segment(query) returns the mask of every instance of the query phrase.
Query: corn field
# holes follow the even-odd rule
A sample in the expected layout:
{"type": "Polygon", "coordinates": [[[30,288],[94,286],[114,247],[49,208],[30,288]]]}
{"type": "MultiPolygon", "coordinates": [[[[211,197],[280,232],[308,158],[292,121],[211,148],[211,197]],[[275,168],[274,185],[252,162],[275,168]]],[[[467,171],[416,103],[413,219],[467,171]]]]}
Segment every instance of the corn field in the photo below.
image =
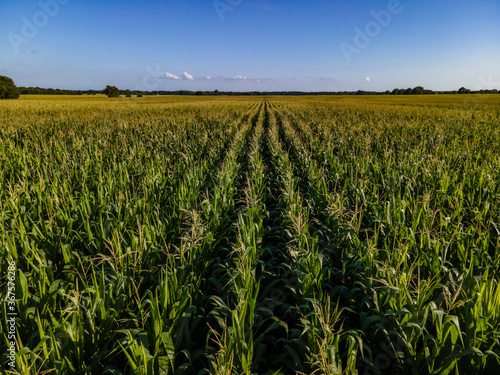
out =
{"type": "Polygon", "coordinates": [[[460,95],[419,98],[273,97],[214,98],[47,98],[29,97],[0,104],[0,222],[2,323],[0,332],[1,374],[390,374],[500,374],[500,100],[464,101],[460,95]],[[9,335],[7,302],[8,268],[15,263],[16,347],[15,366],[7,366],[9,335]]]}

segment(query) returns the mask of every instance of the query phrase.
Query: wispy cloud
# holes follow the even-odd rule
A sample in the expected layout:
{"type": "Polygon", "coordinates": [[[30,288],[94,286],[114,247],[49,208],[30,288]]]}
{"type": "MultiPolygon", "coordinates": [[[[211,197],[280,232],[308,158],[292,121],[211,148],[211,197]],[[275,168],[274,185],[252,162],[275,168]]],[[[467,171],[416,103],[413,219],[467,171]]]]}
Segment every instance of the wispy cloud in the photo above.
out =
{"type": "Polygon", "coordinates": [[[258,83],[270,80],[267,78],[249,78],[246,76],[239,74],[232,77],[222,77],[220,76],[216,77],[209,75],[204,76],[197,78],[185,71],[181,76],[171,73],[167,72],[165,74],[166,79],[179,80],[200,81],[198,80],[217,81],[224,80],[222,81],[244,82],[256,82],[258,83]]]}
{"type": "Polygon", "coordinates": [[[366,82],[371,82],[371,78],[368,76],[366,76],[365,79],[366,82]]]}
{"type": "Polygon", "coordinates": [[[338,82],[338,79],[330,77],[320,77],[318,78],[320,81],[331,82],[338,82]]]}
{"type": "Polygon", "coordinates": [[[182,78],[174,74],[167,72],[166,71],[165,76],[168,79],[181,80],[182,78]]]}
{"type": "Polygon", "coordinates": [[[273,79],[267,78],[248,78],[247,76],[239,75],[235,75],[237,76],[229,77],[217,77],[213,79],[222,80],[236,82],[243,82],[250,83],[254,82],[259,83],[272,80],[273,79]]]}
{"type": "Polygon", "coordinates": [[[238,75],[234,77],[233,76],[233,80],[247,80],[247,77],[239,75],[238,75]]]}

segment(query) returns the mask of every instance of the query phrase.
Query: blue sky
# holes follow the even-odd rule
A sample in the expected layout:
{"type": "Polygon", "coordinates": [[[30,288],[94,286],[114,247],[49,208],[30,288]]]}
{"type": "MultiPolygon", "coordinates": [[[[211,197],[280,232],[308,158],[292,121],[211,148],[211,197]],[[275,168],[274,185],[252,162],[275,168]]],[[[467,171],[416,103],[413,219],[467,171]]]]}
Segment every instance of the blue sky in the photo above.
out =
{"type": "Polygon", "coordinates": [[[19,85],[73,89],[102,89],[109,83],[123,89],[166,90],[225,90],[230,91],[269,90],[332,91],[355,90],[382,90],[422,86],[435,90],[452,90],[463,86],[473,89],[500,88],[500,2],[496,0],[360,0],[287,0],[158,0],[144,1],[122,0],[0,0],[0,75],[8,75],[19,85]]]}

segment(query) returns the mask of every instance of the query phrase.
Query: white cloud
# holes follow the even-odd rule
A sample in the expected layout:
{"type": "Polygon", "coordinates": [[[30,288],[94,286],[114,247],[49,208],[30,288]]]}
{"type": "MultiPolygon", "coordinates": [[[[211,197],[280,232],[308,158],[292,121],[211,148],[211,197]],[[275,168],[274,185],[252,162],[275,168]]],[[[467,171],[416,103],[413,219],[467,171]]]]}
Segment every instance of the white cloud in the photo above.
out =
{"type": "Polygon", "coordinates": [[[240,75],[230,77],[226,76],[205,76],[201,79],[207,80],[218,81],[222,80],[232,82],[245,82],[249,83],[252,82],[257,83],[261,83],[267,81],[269,81],[269,78],[250,78],[246,76],[240,75]]]}
{"type": "Polygon", "coordinates": [[[181,80],[182,78],[174,74],[168,72],[167,71],[165,75],[167,79],[181,80]]]}
{"type": "Polygon", "coordinates": [[[194,80],[194,77],[186,72],[184,72],[183,75],[185,79],[190,80],[194,80]]]}
{"type": "Polygon", "coordinates": [[[371,78],[368,76],[366,76],[365,79],[366,82],[371,82],[371,78]]]}

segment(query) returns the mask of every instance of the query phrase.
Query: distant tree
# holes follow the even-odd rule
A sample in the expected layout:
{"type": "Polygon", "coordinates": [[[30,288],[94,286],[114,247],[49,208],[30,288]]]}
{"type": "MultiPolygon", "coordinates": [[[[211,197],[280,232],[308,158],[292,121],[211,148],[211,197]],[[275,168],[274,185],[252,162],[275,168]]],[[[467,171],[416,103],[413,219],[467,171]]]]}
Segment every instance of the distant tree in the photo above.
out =
{"type": "Polygon", "coordinates": [[[196,91],[195,95],[199,96],[203,95],[203,92],[201,91],[196,91]]]}
{"type": "Polygon", "coordinates": [[[391,92],[388,90],[386,90],[384,94],[385,95],[391,95],[391,92]]]}
{"type": "Polygon", "coordinates": [[[116,86],[112,86],[108,85],[105,89],[104,92],[107,96],[111,98],[118,97],[120,96],[119,90],[116,86]]]}
{"type": "Polygon", "coordinates": [[[469,89],[464,88],[466,87],[462,87],[458,90],[458,94],[470,94],[471,92],[471,90],[469,89]]]}
{"type": "Polygon", "coordinates": [[[143,95],[139,93],[137,96],[138,97],[143,97],[143,95]]]}
{"type": "Polygon", "coordinates": [[[125,96],[129,98],[132,97],[132,94],[130,90],[128,89],[127,88],[125,95],[125,96]]]}
{"type": "Polygon", "coordinates": [[[358,90],[356,94],[357,95],[366,95],[366,92],[362,90],[358,90]]]}
{"type": "Polygon", "coordinates": [[[217,89],[215,90],[214,91],[214,95],[219,95],[219,91],[217,89]]]}
{"type": "Polygon", "coordinates": [[[415,87],[412,91],[412,94],[415,95],[419,95],[423,94],[424,90],[425,89],[421,86],[419,86],[415,87]]]}
{"type": "Polygon", "coordinates": [[[18,99],[20,95],[20,93],[14,82],[11,78],[4,76],[0,76],[0,99],[18,99]]]}
{"type": "Polygon", "coordinates": [[[413,89],[409,88],[404,91],[404,95],[411,95],[413,91],[413,89]]]}

